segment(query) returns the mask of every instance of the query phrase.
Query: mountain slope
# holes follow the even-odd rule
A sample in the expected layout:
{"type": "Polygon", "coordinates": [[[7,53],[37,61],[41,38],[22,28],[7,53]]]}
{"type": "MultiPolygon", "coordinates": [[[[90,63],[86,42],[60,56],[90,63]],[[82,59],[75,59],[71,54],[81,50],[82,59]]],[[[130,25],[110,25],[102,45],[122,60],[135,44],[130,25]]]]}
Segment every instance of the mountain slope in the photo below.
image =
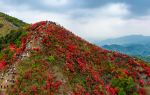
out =
{"type": "Polygon", "coordinates": [[[3,84],[2,85],[3,89],[1,89],[2,93],[13,95],[33,95],[31,94],[38,95],[52,95],[56,94],[87,95],[143,95],[146,93],[149,94],[150,78],[150,66],[146,63],[140,60],[115,52],[108,51],[96,46],[89,43],[81,38],[76,36],[67,30],[60,26],[55,24],[54,22],[43,21],[38,23],[31,25],[29,29],[25,30],[27,31],[24,35],[19,37],[21,42],[21,44],[17,47],[15,43],[12,43],[0,52],[4,52],[2,55],[0,66],[4,76],[5,77],[1,80],[3,84]],[[4,82],[8,79],[7,75],[7,71],[11,70],[12,67],[14,72],[9,75],[14,82],[4,82]],[[12,52],[9,57],[6,52],[12,52]]]}
{"type": "Polygon", "coordinates": [[[27,25],[28,24],[16,18],[12,17],[0,12],[0,37],[3,36],[7,35],[7,34],[11,32],[9,31],[16,29],[27,25]]]}

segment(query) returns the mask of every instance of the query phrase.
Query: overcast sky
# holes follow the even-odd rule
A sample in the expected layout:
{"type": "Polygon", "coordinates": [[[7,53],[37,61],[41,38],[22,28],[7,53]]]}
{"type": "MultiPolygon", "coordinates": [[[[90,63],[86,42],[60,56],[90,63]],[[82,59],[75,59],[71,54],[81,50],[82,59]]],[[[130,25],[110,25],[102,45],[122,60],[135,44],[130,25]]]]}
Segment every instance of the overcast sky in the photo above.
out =
{"type": "Polygon", "coordinates": [[[48,20],[56,22],[62,25],[69,30],[83,38],[84,38],[89,41],[102,40],[110,38],[118,37],[128,35],[135,34],[150,35],[150,0],[0,0],[0,11],[8,14],[18,18],[26,22],[31,23],[32,23],[43,20],[48,20]]]}

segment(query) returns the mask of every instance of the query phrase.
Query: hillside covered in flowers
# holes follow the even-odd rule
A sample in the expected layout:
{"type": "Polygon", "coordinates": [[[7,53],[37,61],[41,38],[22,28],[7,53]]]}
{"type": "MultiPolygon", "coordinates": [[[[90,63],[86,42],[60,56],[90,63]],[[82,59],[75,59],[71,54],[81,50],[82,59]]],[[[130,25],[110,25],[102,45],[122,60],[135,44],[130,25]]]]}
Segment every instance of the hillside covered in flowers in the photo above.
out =
{"type": "Polygon", "coordinates": [[[1,84],[0,93],[11,95],[150,95],[150,65],[141,60],[133,58],[123,54],[106,50],[92,44],[75,35],[61,26],[55,23],[47,21],[42,21],[31,25],[21,30],[12,31],[10,35],[9,33],[6,37],[10,37],[11,39],[7,44],[2,47],[0,55],[0,70],[1,78],[0,80],[1,84]],[[12,36],[17,35],[14,37],[12,36]]]}

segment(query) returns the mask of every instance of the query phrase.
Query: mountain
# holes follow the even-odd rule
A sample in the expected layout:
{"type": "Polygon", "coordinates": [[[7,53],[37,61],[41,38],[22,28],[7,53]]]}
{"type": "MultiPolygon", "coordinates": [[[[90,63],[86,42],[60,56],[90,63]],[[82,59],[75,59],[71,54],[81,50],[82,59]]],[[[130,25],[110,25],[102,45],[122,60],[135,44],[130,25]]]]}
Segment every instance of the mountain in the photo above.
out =
{"type": "Polygon", "coordinates": [[[129,44],[131,45],[125,45],[127,46],[113,44],[111,45],[105,45],[101,47],[105,48],[109,50],[118,51],[125,54],[136,56],[137,55],[146,56],[150,56],[150,46],[148,45],[132,44],[134,45],[129,44]]]}
{"type": "Polygon", "coordinates": [[[114,51],[118,51],[118,52],[132,56],[137,57],[144,60],[148,62],[150,62],[150,56],[149,58],[150,54],[150,45],[149,44],[147,45],[136,44],[124,45],[119,45],[113,44],[111,45],[106,45],[102,46],[103,48],[114,51]]]}
{"type": "Polygon", "coordinates": [[[99,42],[94,42],[97,44],[101,46],[106,45],[113,45],[111,44],[123,45],[138,44],[145,45],[150,44],[150,36],[136,35],[131,35],[129,36],[125,36],[117,38],[104,40],[99,42]]]}
{"type": "Polygon", "coordinates": [[[72,95],[145,95],[145,94],[149,95],[150,91],[150,65],[141,60],[127,56],[127,55],[116,52],[106,50],[94,45],[75,35],[66,29],[60,26],[53,22],[46,21],[42,21],[31,25],[21,30],[12,31],[6,36],[5,41],[2,39],[3,44],[7,44],[1,49],[0,66],[1,74],[0,78],[1,88],[0,87],[1,94],[16,95],[65,95],[63,94],[72,95]]]}
{"type": "Polygon", "coordinates": [[[0,12],[0,37],[3,36],[4,36],[10,32],[12,30],[17,29],[26,25],[28,24],[18,19],[5,14],[0,12]]]}
{"type": "Polygon", "coordinates": [[[145,61],[150,63],[150,56],[139,56],[141,55],[137,56],[136,57],[141,59],[145,61]]]}
{"type": "Polygon", "coordinates": [[[150,62],[149,55],[150,57],[150,36],[136,35],[129,35],[131,36],[126,36],[112,39],[108,39],[100,42],[101,43],[95,43],[100,46],[101,46],[106,49],[114,51],[117,51],[121,53],[129,55],[135,57],[137,57],[145,61],[150,62]]]}

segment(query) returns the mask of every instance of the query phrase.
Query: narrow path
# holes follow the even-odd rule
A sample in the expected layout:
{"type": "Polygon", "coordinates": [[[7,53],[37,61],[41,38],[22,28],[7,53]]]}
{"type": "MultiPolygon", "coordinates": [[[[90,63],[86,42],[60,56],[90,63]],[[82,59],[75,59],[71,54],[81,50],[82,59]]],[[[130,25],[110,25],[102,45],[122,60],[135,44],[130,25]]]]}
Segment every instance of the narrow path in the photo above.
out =
{"type": "Polygon", "coordinates": [[[25,55],[27,55],[27,52],[23,52],[18,59],[19,60],[14,63],[14,64],[9,66],[8,69],[7,69],[3,72],[0,74],[0,95],[8,95],[7,92],[8,89],[12,89],[11,88],[15,83],[15,81],[17,73],[16,69],[18,61],[20,60],[22,60],[27,57],[29,57],[25,55]]]}
{"type": "Polygon", "coordinates": [[[6,71],[5,70],[2,74],[1,72],[0,79],[0,83],[1,81],[0,88],[0,93],[3,95],[7,95],[6,90],[10,88],[12,87],[10,86],[13,86],[15,82],[16,71],[15,64],[10,66],[9,67],[6,71]]]}
{"type": "Polygon", "coordinates": [[[26,44],[26,49],[18,56],[17,60],[14,64],[9,66],[8,69],[7,69],[4,71],[0,73],[0,95],[8,95],[7,92],[7,90],[11,89],[11,88],[15,83],[15,81],[17,73],[16,69],[17,65],[18,62],[26,58],[27,57],[29,57],[29,52],[27,50],[32,48],[30,44],[32,43],[28,42],[26,44]]]}

